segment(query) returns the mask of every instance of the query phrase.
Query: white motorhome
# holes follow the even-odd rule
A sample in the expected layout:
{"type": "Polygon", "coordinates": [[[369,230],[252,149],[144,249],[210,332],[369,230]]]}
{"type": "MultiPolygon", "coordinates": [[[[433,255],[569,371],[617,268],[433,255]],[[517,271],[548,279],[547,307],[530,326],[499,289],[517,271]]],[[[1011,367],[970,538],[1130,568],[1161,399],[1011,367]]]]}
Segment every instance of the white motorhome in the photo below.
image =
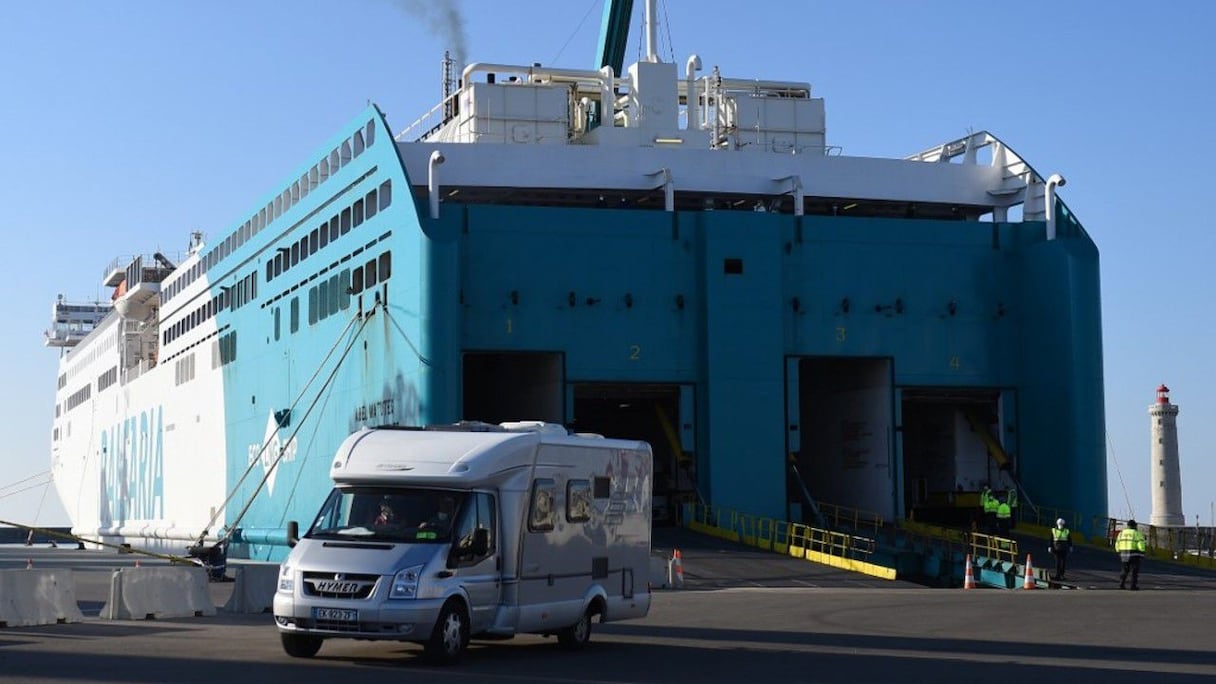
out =
{"type": "Polygon", "coordinates": [[[428,657],[442,662],[458,659],[472,635],[498,639],[521,633],[555,634],[564,647],[579,648],[589,641],[593,617],[605,622],[646,616],[652,599],[647,581],[651,539],[651,448],[644,442],[571,434],[561,425],[529,422],[491,425],[481,423],[409,429],[389,428],[365,429],[351,435],[340,446],[330,470],[335,486],[312,524],[282,564],[273,610],[285,652],[296,657],[312,657],[327,637],[421,642],[428,657]]]}

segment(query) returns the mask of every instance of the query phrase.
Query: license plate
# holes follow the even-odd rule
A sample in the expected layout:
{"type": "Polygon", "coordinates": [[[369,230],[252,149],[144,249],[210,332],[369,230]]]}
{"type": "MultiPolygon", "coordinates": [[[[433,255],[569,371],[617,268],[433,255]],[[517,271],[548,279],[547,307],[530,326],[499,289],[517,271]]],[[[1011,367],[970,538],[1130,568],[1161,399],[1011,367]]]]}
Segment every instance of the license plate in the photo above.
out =
{"type": "Polygon", "coordinates": [[[324,608],[313,608],[313,615],[314,619],[319,620],[343,622],[357,622],[358,618],[357,611],[348,609],[324,608]]]}

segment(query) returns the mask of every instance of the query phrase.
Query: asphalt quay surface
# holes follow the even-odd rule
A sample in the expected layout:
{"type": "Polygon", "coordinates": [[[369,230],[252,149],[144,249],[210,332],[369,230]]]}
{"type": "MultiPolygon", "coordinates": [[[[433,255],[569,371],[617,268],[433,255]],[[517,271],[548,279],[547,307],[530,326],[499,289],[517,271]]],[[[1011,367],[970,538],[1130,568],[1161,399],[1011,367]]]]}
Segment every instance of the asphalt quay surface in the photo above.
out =
{"type": "MultiPolygon", "coordinates": [[[[529,634],[503,642],[474,642],[460,665],[444,668],[423,663],[417,644],[328,640],[314,659],[292,659],[283,653],[270,614],[225,614],[209,617],[143,621],[109,621],[96,618],[108,592],[110,568],[134,564],[133,557],[109,553],[0,547],[0,569],[24,567],[28,558],[38,567],[73,566],[83,623],[0,629],[0,682],[72,683],[265,681],[300,682],[363,679],[421,682],[849,682],[973,682],[994,679],[1017,682],[1206,682],[1216,680],[1216,640],[1209,619],[1216,611],[1216,582],[1203,589],[1054,591],[927,589],[899,581],[850,586],[834,570],[821,576],[821,567],[793,559],[736,557],[737,546],[679,538],[689,589],[656,591],[650,615],[643,620],[595,625],[591,646],[579,653],[562,652],[553,640],[529,634]]],[[[224,605],[232,583],[209,584],[216,606],[224,605]]]]}

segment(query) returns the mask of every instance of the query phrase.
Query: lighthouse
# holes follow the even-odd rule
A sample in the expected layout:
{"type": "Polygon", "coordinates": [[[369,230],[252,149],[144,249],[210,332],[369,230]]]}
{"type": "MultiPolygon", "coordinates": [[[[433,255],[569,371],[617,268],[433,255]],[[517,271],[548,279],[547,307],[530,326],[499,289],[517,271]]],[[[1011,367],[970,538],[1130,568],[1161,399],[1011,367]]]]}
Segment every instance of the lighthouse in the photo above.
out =
{"type": "Polygon", "coordinates": [[[1176,420],[1179,408],[1169,401],[1169,388],[1163,384],[1158,387],[1156,402],[1149,407],[1152,439],[1151,451],[1152,503],[1151,525],[1163,527],[1180,527],[1185,524],[1182,504],[1181,483],[1176,420]]]}

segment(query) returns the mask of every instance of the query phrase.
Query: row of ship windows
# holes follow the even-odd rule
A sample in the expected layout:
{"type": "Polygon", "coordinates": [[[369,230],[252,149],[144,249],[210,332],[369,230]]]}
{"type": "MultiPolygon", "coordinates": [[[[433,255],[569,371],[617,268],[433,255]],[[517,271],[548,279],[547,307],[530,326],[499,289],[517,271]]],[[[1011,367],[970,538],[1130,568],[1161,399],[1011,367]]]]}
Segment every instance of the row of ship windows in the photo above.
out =
{"type": "MultiPolygon", "coordinates": [[[[391,252],[387,251],[353,269],[345,269],[327,279],[322,280],[308,290],[308,324],[313,325],[332,315],[349,308],[351,297],[386,281],[392,275],[391,252]]],[[[298,297],[291,300],[288,309],[288,333],[297,333],[300,326],[300,306],[298,297]]],[[[281,306],[273,309],[273,337],[276,342],[283,336],[281,306]]]]}
{"type": "Polygon", "coordinates": [[[91,398],[92,385],[90,383],[68,397],[65,403],[66,411],[70,411],[91,398]]]}
{"type": "Polygon", "coordinates": [[[314,165],[289,187],[284,190],[183,274],[172,282],[166,285],[164,301],[168,302],[202,274],[258,233],[344,167],[375,142],[375,121],[369,121],[362,130],[356,132],[314,165]]]}
{"type": "MultiPolygon", "coordinates": [[[[215,339],[211,346],[211,366],[213,370],[233,362],[236,357],[236,330],[215,339]]],[[[175,385],[179,386],[192,380],[196,377],[195,366],[195,354],[191,353],[178,359],[175,363],[175,385]]]]}
{"type": "Polygon", "coordinates": [[[233,286],[222,288],[221,292],[201,305],[181,319],[166,328],[162,335],[163,344],[167,344],[214,317],[218,312],[228,309],[235,311],[252,301],[257,296],[257,270],[250,272],[233,286]]]}
{"type": "MultiPolygon", "coordinates": [[[[217,295],[201,305],[197,309],[168,327],[162,334],[163,344],[167,344],[207,321],[226,308],[234,312],[257,297],[257,271],[251,271],[234,286],[225,288],[217,295]]],[[[341,276],[344,283],[340,288],[336,284],[332,287],[336,297],[339,288],[348,301],[350,293],[356,294],[388,278],[391,273],[391,256],[388,251],[354,270],[345,270],[341,276]]],[[[325,244],[306,236],[293,246],[325,244]]],[[[381,187],[381,191],[388,185],[387,181],[381,187]]],[[[321,287],[328,285],[323,279],[321,287]]],[[[318,230],[313,230],[313,235],[318,234],[318,230]]],[[[341,214],[346,215],[350,207],[341,214]]],[[[301,250],[309,254],[316,252],[301,250]]],[[[348,302],[340,308],[347,308],[348,302]]],[[[371,194],[377,194],[374,189],[371,194]]],[[[331,280],[340,276],[335,275],[331,280]]]]}
{"type": "Polygon", "coordinates": [[[267,261],[265,278],[267,282],[285,273],[338,238],[390,206],[392,201],[392,189],[390,180],[386,180],[377,188],[372,190],[362,199],[355,201],[352,206],[343,209],[287,247],[279,247],[278,252],[273,259],[267,261]]]}
{"type": "Polygon", "coordinates": [[[103,391],[117,382],[118,372],[117,366],[110,369],[99,376],[97,381],[99,393],[103,391]]]}
{"type": "MultiPolygon", "coordinates": [[[[391,252],[387,251],[353,269],[345,269],[308,290],[309,325],[313,325],[333,314],[349,308],[351,297],[386,281],[392,274],[391,252]]],[[[237,356],[236,330],[220,337],[212,346],[212,369],[234,362],[237,356]]],[[[175,360],[175,385],[179,386],[192,380],[196,377],[194,353],[175,360]]],[[[91,398],[91,385],[86,385],[69,397],[64,404],[68,412],[91,398]]],[[[98,392],[103,391],[117,382],[117,366],[98,376],[98,392]]],[[[198,322],[209,319],[225,298],[226,291],[202,307],[204,312],[198,322]]],[[[297,332],[299,327],[299,301],[297,297],[291,301],[291,333],[297,332]]],[[[274,340],[281,338],[281,310],[277,306],[274,311],[274,340]]],[[[172,330],[193,320],[193,316],[177,323],[172,330]]],[[[61,408],[56,404],[56,418],[61,416],[61,408]]]]}
{"type": "Polygon", "coordinates": [[[96,344],[91,345],[88,353],[73,352],[69,357],[69,366],[66,372],[62,377],[60,389],[65,386],[81,372],[85,370],[96,360],[103,357],[116,347],[116,335],[106,335],[96,344]]]}

